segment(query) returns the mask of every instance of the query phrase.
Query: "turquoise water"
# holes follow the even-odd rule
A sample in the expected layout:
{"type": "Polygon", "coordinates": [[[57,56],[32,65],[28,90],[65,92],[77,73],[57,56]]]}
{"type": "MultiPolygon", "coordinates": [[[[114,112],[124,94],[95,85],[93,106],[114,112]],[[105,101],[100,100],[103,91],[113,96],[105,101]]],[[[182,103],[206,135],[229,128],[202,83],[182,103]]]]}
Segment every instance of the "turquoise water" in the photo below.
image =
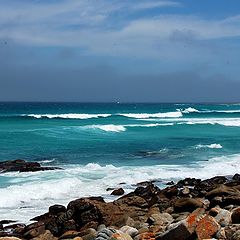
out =
{"type": "Polygon", "coordinates": [[[111,200],[110,194],[104,190],[108,187],[115,187],[124,182],[124,187],[128,192],[133,188],[132,184],[145,180],[158,179],[161,185],[170,179],[175,179],[192,176],[204,178],[218,174],[227,175],[237,173],[240,163],[240,104],[219,104],[215,105],[205,104],[96,104],[64,103],[0,103],[0,161],[20,158],[40,162],[44,165],[61,166],[64,170],[60,171],[33,173],[8,173],[0,175],[0,212],[1,218],[16,218],[26,221],[31,217],[44,212],[50,204],[59,203],[65,204],[72,199],[83,196],[92,195],[103,195],[107,200],[111,200]]]}

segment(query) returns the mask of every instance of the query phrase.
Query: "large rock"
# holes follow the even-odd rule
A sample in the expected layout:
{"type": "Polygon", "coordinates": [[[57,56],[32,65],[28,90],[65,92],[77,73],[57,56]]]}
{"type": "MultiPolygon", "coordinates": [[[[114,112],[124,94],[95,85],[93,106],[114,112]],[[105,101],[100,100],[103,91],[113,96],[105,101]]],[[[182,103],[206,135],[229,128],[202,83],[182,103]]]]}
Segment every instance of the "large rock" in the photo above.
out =
{"type": "Polygon", "coordinates": [[[216,221],[214,217],[207,215],[203,218],[197,223],[196,232],[199,240],[210,239],[220,230],[220,226],[217,221],[216,221]]]}
{"type": "Polygon", "coordinates": [[[240,207],[233,209],[232,213],[231,218],[233,224],[240,224],[240,207]]]}
{"type": "Polygon", "coordinates": [[[199,208],[203,207],[203,201],[201,199],[187,198],[181,198],[183,199],[179,199],[174,202],[174,208],[175,212],[191,212],[197,208],[199,208]]]}
{"type": "Polygon", "coordinates": [[[224,227],[230,224],[231,222],[231,212],[227,210],[223,209],[219,209],[218,213],[215,217],[216,221],[223,227],[224,227]]]}
{"type": "Polygon", "coordinates": [[[237,189],[233,187],[229,187],[224,185],[219,185],[218,187],[212,190],[206,194],[206,197],[209,199],[211,199],[217,196],[233,196],[240,195],[240,193],[237,189]]]}
{"type": "Polygon", "coordinates": [[[24,172],[31,172],[40,171],[53,170],[60,169],[62,168],[54,167],[43,167],[37,162],[27,162],[24,160],[18,159],[16,160],[12,160],[8,161],[0,162],[0,171],[1,173],[6,172],[11,172],[15,171],[24,172]]]}
{"type": "Polygon", "coordinates": [[[111,194],[112,195],[116,196],[120,196],[124,194],[124,190],[122,188],[118,188],[118,189],[113,190],[111,194]]]}

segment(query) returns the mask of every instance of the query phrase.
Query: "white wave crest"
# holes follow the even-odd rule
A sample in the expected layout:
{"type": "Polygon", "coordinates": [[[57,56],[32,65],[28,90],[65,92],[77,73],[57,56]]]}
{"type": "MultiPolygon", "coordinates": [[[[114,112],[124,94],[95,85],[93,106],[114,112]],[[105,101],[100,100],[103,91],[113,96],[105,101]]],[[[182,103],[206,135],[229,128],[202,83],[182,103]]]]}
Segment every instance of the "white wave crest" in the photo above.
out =
{"type": "Polygon", "coordinates": [[[121,132],[126,130],[126,129],[123,125],[119,125],[110,124],[106,125],[97,125],[85,126],[85,128],[95,129],[99,129],[107,132],[121,132]]]}
{"type": "Polygon", "coordinates": [[[221,144],[219,144],[213,143],[215,144],[205,145],[200,144],[195,147],[197,149],[204,148],[219,149],[223,148],[221,144]]]}
{"type": "Polygon", "coordinates": [[[179,111],[175,112],[171,112],[161,113],[151,113],[153,114],[145,113],[132,113],[118,114],[118,115],[130,118],[144,119],[153,118],[175,118],[182,117],[182,113],[179,111]]]}
{"type": "Polygon", "coordinates": [[[194,108],[190,107],[181,111],[183,113],[189,113],[198,112],[200,111],[194,108]]]}
{"type": "Polygon", "coordinates": [[[103,118],[109,117],[112,115],[110,114],[80,114],[74,113],[70,113],[68,114],[34,114],[24,115],[22,116],[27,116],[37,118],[47,118],[51,119],[55,118],[70,119],[89,119],[94,118],[105,117],[103,118]]]}

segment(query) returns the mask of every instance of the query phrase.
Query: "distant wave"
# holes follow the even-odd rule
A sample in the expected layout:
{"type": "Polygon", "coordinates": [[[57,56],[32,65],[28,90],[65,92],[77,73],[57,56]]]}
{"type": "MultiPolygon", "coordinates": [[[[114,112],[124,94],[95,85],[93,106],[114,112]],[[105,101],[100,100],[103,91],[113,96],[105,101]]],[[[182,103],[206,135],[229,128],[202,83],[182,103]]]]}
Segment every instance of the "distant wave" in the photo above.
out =
{"type": "Polygon", "coordinates": [[[110,124],[106,125],[95,125],[85,126],[84,128],[94,129],[98,129],[108,132],[122,132],[126,130],[126,129],[123,125],[119,125],[110,124]]]}
{"type": "Polygon", "coordinates": [[[200,111],[194,108],[190,107],[181,111],[183,113],[189,113],[198,112],[200,111]]]}
{"type": "Polygon", "coordinates": [[[206,110],[208,109],[204,110],[198,110],[194,108],[190,107],[183,110],[179,110],[183,113],[187,113],[185,114],[192,113],[204,113],[202,114],[211,113],[240,113],[240,110],[239,109],[235,110],[206,110]]]}
{"type": "Polygon", "coordinates": [[[155,118],[175,118],[182,117],[182,113],[179,111],[175,112],[171,112],[161,113],[126,113],[118,114],[118,115],[130,118],[142,119],[155,118]]]}
{"type": "Polygon", "coordinates": [[[37,118],[48,118],[52,119],[55,118],[72,119],[85,119],[98,118],[102,117],[104,118],[109,117],[112,115],[110,114],[84,114],[71,113],[67,114],[35,114],[23,115],[21,116],[25,116],[37,118]]]}
{"type": "Polygon", "coordinates": [[[200,144],[195,147],[197,149],[206,148],[215,149],[219,149],[223,148],[221,144],[219,144],[213,143],[215,144],[205,145],[200,144]]]}
{"type": "Polygon", "coordinates": [[[183,118],[161,119],[155,118],[153,119],[139,119],[137,120],[152,122],[160,122],[162,123],[167,121],[167,123],[172,123],[175,125],[198,125],[203,124],[216,125],[220,125],[228,127],[240,127],[240,118],[183,118]]]}
{"type": "Polygon", "coordinates": [[[132,127],[130,128],[137,127],[149,127],[166,126],[171,126],[175,124],[173,123],[153,123],[149,124],[135,124],[117,125],[112,124],[102,125],[91,125],[83,126],[80,128],[91,129],[97,129],[108,132],[121,132],[126,131],[128,127],[132,127]]]}

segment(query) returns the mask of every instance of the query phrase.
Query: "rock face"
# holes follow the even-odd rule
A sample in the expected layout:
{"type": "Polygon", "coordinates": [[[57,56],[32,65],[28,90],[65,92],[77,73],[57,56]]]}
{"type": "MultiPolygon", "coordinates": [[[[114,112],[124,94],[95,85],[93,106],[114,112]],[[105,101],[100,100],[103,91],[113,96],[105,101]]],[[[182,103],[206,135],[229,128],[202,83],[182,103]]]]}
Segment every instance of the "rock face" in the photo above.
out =
{"type": "Polygon", "coordinates": [[[55,170],[60,169],[62,168],[54,167],[43,167],[37,162],[26,162],[25,160],[17,159],[18,160],[14,160],[8,161],[0,162],[0,173],[11,172],[15,171],[22,172],[33,172],[38,171],[55,170]]]}
{"type": "MultiPolygon", "coordinates": [[[[50,240],[64,239],[85,240],[114,240],[118,239],[135,240],[181,240],[226,239],[235,240],[240,239],[240,178],[237,174],[231,179],[220,176],[202,181],[200,179],[188,178],[180,181],[176,184],[161,190],[151,182],[145,182],[137,185],[135,191],[125,195],[112,202],[105,202],[102,197],[97,197],[81,198],[71,201],[67,206],[57,205],[50,206],[48,212],[40,216],[33,218],[34,223],[27,225],[13,223],[10,221],[0,221],[0,239],[12,239],[17,238],[21,239],[50,240]]],[[[41,166],[37,163],[27,163],[22,160],[17,160],[13,162],[5,162],[0,165],[4,171],[18,171],[25,168],[38,168],[41,166]]],[[[125,191],[122,189],[117,189],[119,194],[125,191]]]]}

